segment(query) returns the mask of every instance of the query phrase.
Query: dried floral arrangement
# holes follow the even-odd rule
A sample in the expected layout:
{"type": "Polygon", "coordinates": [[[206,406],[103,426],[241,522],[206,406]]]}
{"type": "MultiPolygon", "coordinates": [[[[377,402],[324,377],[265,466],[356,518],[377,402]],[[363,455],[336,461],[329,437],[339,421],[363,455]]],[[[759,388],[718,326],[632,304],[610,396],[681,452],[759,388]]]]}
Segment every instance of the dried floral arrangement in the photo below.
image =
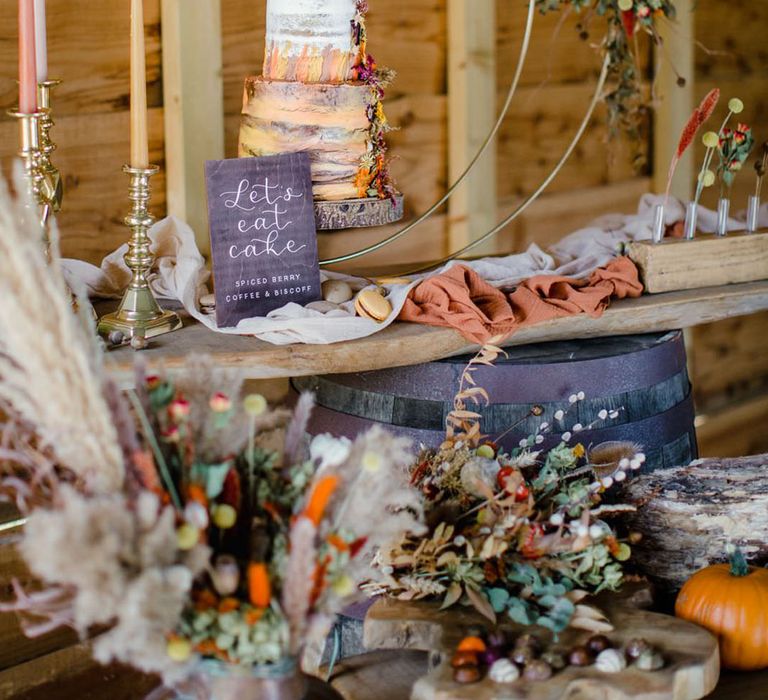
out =
{"type": "Polygon", "coordinates": [[[735,129],[725,128],[721,132],[717,149],[719,162],[717,171],[721,185],[720,197],[729,197],[736,174],[741,171],[753,148],[755,142],[751,127],[743,123],[738,123],[735,129]]]}
{"type": "Polygon", "coordinates": [[[704,189],[713,186],[719,175],[721,183],[721,196],[727,196],[736,173],[741,170],[749,155],[754,145],[754,138],[749,126],[739,123],[734,131],[727,126],[733,116],[741,113],[744,109],[744,103],[738,98],[731,98],[728,103],[728,112],[718,131],[708,131],[702,137],[702,141],[706,149],[702,165],[697,180],[694,202],[699,202],[704,189]],[[719,156],[719,164],[716,172],[710,170],[715,154],[719,156]]]}
{"type": "MultiPolygon", "coordinates": [[[[443,609],[463,601],[494,622],[501,614],[522,625],[539,624],[557,633],[569,626],[598,632],[612,629],[601,613],[583,602],[589,593],[618,589],[623,579],[622,563],[630,558],[631,546],[620,539],[605,518],[635,509],[622,504],[601,504],[602,494],[616,483],[624,481],[630,472],[640,469],[646,459],[638,446],[628,443],[605,443],[588,450],[574,440],[581,431],[596,427],[574,424],[550,450],[540,448],[551,437],[552,427],[546,423],[508,454],[482,437],[478,413],[471,408],[489,400],[486,391],[474,383],[473,374],[480,365],[491,365],[502,351],[490,341],[465,369],[452,413],[447,418],[447,439],[437,450],[425,450],[411,471],[411,482],[422,494],[429,532],[423,536],[409,535],[377,554],[376,564],[385,577],[384,582],[371,582],[364,587],[371,593],[385,593],[401,600],[441,599],[443,609]]],[[[599,420],[618,416],[618,411],[604,409],[599,420]]],[[[573,408],[586,397],[580,393],[569,397],[573,408]]],[[[567,412],[555,418],[567,421],[567,412]]]]}
{"type": "Polygon", "coordinates": [[[676,13],[675,4],[670,0],[536,0],[539,10],[543,13],[561,10],[565,12],[576,11],[580,16],[578,29],[582,38],[588,41],[594,17],[604,18],[608,26],[601,46],[609,56],[614,87],[605,97],[609,113],[609,125],[612,131],[625,131],[634,139],[641,137],[647,110],[643,92],[637,37],[638,32],[646,32],[657,46],[662,44],[656,25],[662,19],[674,20],[676,13]]]}
{"type": "Polygon", "coordinates": [[[395,71],[378,66],[373,56],[368,53],[366,17],[368,9],[368,0],[358,0],[356,6],[356,14],[352,24],[354,43],[360,48],[355,67],[352,70],[352,79],[361,81],[370,87],[371,96],[367,114],[370,124],[370,136],[372,147],[362,158],[356,181],[359,197],[395,198],[396,190],[390,172],[390,161],[386,139],[386,134],[392,130],[384,111],[383,101],[385,88],[392,83],[396,75],[395,71]]]}
{"type": "Polygon", "coordinates": [[[6,416],[0,434],[0,496],[13,499],[28,519],[19,549],[42,587],[27,591],[15,583],[15,598],[0,607],[20,613],[29,636],[67,625],[86,636],[96,628],[105,629],[93,641],[98,661],[119,660],[175,683],[193,674],[201,658],[245,666],[276,663],[299,656],[308,641],[324,639],[337,611],[361,595],[357,583],[371,578],[370,561],[376,548],[406,530],[420,532],[421,503],[407,481],[411,444],[375,428],[352,442],[321,435],[308,444],[304,432],[313,401],[304,395],[293,412],[270,410],[260,394],[242,396],[238,376],[215,370],[206,358],[192,358],[175,378],[145,375],[140,367],[128,402],[102,371],[102,354],[90,344],[92,337],[72,313],[57,256],[47,265],[25,202],[12,199],[4,182],[0,184],[0,321],[0,413],[6,416]]]}

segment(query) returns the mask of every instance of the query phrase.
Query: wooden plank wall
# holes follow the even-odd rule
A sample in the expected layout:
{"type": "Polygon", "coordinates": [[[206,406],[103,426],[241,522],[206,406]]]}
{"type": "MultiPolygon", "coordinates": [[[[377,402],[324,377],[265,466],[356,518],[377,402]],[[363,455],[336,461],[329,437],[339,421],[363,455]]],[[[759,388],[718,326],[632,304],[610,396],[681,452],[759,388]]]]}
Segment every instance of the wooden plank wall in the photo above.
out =
{"type": "MultiPolygon", "coordinates": [[[[575,26],[579,18],[573,14],[564,20],[562,14],[554,13],[535,19],[532,47],[518,95],[500,136],[498,160],[499,213],[504,214],[539,185],[559,159],[578,128],[591,100],[602,61],[591,43],[580,38],[575,26]]],[[[570,160],[544,196],[519,220],[505,232],[502,248],[523,250],[533,241],[543,246],[556,242],[563,235],[592,220],[599,211],[635,212],[640,195],[649,190],[649,170],[647,166],[638,174],[632,166],[629,146],[622,140],[608,142],[604,108],[599,108],[592,119],[590,128],[570,160]]],[[[497,7],[497,27],[498,103],[503,102],[516,65],[525,25],[525,3],[498,2],[497,7]]],[[[650,144],[643,144],[642,151],[648,155],[650,144]]],[[[642,53],[647,60],[649,49],[645,46],[642,53]]]]}
{"type": "MultiPolygon", "coordinates": [[[[768,312],[755,315],[698,327],[690,333],[691,370],[699,419],[700,449],[705,456],[734,456],[768,452],[768,354],[765,343],[768,312]]],[[[765,32],[768,25],[768,3],[736,0],[724,4],[718,0],[699,0],[696,5],[695,30],[699,45],[696,52],[696,99],[701,99],[713,86],[721,87],[724,102],[731,97],[739,97],[745,102],[745,111],[737,119],[753,126],[758,144],[768,140],[768,55],[765,50],[765,32]]],[[[732,206],[734,210],[745,209],[747,197],[754,187],[755,181],[752,166],[755,157],[738,177],[734,187],[732,206]]],[[[705,195],[706,206],[715,206],[716,192],[714,188],[705,195]]],[[[696,154],[697,168],[701,163],[704,149],[700,145],[696,154]]]]}
{"type": "MultiPolygon", "coordinates": [[[[59,146],[55,159],[65,177],[65,202],[60,218],[64,255],[99,261],[126,239],[126,231],[120,223],[128,208],[127,178],[120,170],[129,157],[129,17],[127,4],[121,0],[48,0],[50,77],[64,78],[65,82],[54,96],[57,122],[53,135],[59,146]]],[[[145,20],[147,27],[148,104],[150,108],[150,158],[162,166],[164,161],[162,91],[160,52],[160,0],[145,0],[145,20]]],[[[8,0],[0,4],[0,106],[11,106],[16,102],[17,54],[16,25],[17,3],[8,0]]],[[[6,117],[3,109],[0,113],[0,160],[5,171],[17,147],[16,125],[6,117]]],[[[163,214],[165,206],[164,178],[162,174],[154,178],[154,212],[163,214]]]]}

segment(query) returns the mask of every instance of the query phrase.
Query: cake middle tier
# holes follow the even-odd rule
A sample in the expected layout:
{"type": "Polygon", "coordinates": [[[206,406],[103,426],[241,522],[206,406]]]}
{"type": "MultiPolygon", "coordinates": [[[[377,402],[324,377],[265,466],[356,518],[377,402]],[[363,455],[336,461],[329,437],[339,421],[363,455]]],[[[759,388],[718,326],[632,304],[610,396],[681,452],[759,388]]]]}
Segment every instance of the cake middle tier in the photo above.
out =
{"type": "Polygon", "coordinates": [[[373,164],[376,160],[371,135],[371,108],[375,108],[376,96],[369,86],[361,83],[327,84],[308,84],[267,80],[260,77],[250,77],[246,81],[239,139],[239,157],[276,155],[280,153],[306,151],[310,154],[314,198],[320,200],[339,200],[366,197],[373,164]]]}

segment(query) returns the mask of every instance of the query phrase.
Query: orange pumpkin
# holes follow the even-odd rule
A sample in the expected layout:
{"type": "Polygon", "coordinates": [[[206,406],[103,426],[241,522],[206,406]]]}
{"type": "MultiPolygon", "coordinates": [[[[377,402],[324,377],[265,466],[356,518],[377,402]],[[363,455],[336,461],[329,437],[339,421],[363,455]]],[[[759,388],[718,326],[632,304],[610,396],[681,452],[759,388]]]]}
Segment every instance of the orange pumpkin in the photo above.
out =
{"type": "Polygon", "coordinates": [[[707,567],[694,574],[685,584],[679,594],[675,606],[675,615],[706,628],[718,638],[722,665],[726,668],[736,670],[756,670],[768,667],[768,570],[748,566],[742,552],[737,549],[730,553],[730,564],[719,564],[707,567]]]}

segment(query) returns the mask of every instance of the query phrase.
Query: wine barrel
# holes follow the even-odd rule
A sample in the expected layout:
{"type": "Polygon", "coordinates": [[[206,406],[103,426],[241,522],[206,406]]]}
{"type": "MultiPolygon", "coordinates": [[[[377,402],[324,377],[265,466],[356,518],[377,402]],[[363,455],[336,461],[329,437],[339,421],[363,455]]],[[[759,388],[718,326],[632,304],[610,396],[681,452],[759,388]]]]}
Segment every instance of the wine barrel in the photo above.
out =
{"type": "MultiPolygon", "coordinates": [[[[685,464],[697,457],[693,402],[687,370],[683,333],[675,332],[538,344],[508,349],[508,357],[500,357],[493,367],[480,366],[473,375],[477,385],[486,389],[490,396],[490,404],[479,409],[482,432],[492,440],[504,433],[499,443],[508,449],[516,446],[545,420],[553,427],[545,446],[556,442],[577,423],[585,427],[577,439],[587,446],[610,440],[630,440],[641,445],[647,454],[646,470],[685,464]],[[570,396],[584,392],[585,400],[570,404],[570,396]],[[615,417],[603,421],[598,417],[605,408],[615,417]],[[561,421],[554,418],[559,410],[567,413],[561,421]],[[532,415],[533,406],[540,407],[541,416],[532,415]]],[[[312,434],[327,432],[352,437],[376,423],[425,445],[434,446],[443,441],[447,414],[453,409],[453,400],[469,357],[456,357],[420,365],[371,372],[293,379],[295,391],[311,390],[316,394],[317,408],[309,427],[312,434]]]]}

